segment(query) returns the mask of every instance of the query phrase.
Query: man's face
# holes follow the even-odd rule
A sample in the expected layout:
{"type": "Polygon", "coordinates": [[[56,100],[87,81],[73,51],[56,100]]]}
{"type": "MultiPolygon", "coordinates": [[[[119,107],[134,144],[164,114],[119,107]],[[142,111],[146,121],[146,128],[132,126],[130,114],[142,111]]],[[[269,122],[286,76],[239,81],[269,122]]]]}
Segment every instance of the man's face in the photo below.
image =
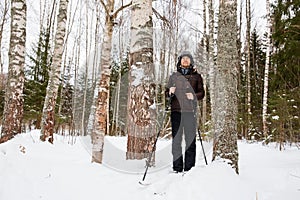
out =
{"type": "Polygon", "coordinates": [[[188,68],[190,65],[191,61],[189,57],[187,56],[183,56],[181,59],[181,66],[184,68],[188,68]]]}

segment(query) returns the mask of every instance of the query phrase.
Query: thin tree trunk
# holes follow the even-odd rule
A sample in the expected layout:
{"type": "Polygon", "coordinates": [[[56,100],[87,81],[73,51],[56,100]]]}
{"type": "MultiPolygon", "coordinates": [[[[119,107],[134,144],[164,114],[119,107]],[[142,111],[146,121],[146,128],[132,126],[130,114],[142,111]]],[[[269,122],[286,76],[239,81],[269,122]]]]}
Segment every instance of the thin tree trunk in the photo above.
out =
{"type": "Polygon", "coordinates": [[[92,80],[92,97],[93,99],[91,108],[89,116],[88,115],[87,134],[88,134],[92,133],[95,119],[96,105],[97,99],[97,95],[95,91],[98,91],[99,84],[100,80],[96,78],[100,70],[99,69],[99,60],[101,59],[98,59],[100,50],[99,45],[100,47],[99,31],[100,31],[99,27],[101,26],[100,17],[101,13],[100,12],[99,5],[96,5],[96,16],[97,16],[95,32],[95,52],[93,60],[92,80]]]}
{"type": "Polygon", "coordinates": [[[62,58],[64,50],[64,46],[66,31],[67,12],[68,4],[68,0],[60,0],[59,10],[57,22],[57,28],[55,36],[55,44],[53,56],[53,60],[48,84],[47,89],[43,110],[42,122],[41,139],[43,141],[47,141],[53,144],[53,137],[55,121],[55,109],[57,97],[58,89],[60,84],[61,68],[62,58]]]}
{"type": "Polygon", "coordinates": [[[247,123],[246,129],[245,136],[247,140],[247,133],[250,131],[251,127],[251,117],[252,113],[251,108],[251,56],[250,47],[251,43],[250,39],[251,23],[251,17],[250,12],[251,14],[250,4],[250,0],[246,0],[246,18],[247,22],[246,35],[247,53],[247,60],[246,75],[247,95],[246,104],[247,110],[246,125],[247,123]]]}
{"type": "Polygon", "coordinates": [[[237,0],[224,0],[220,2],[219,28],[218,39],[218,51],[217,64],[219,73],[217,74],[218,86],[216,89],[216,105],[219,105],[216,109],[217,114],[215,124],[215,133],[213,153],[213,160],[218,158],[227,159],[238,174],[238,160],[237,137],[237,73],[238,59],[236,43],[237,37],[236,31],[237,19],[237,0]]]}
{"type": "Polygon", "coordinates": [[[209,82],[209,86],[211,110],[211,117],[212,129],[214,129],[215,118],[215,106],[216,108],[215,101],[215,79],[217,71],[215,68],[214,53],[215,46],[214,41],[214,15],[213,0],[209,0],[208,6],[209,18],[209,23],[208,25],[209,29],[208,52],[209,59],[208,60],[208,65],[209,71],[208,69],[209,82]]]}
{"type": "MultiPolygon", "coordinates": [[[[104,33],[104,37],[102,47],[101,64],[101,68],[100,81],[98,90],[97,105],[95,116],[94,128],[92,134],[92,141],[93,145],[92,156],[92,162],[102,163],[102,159],[104,142],[104,136],[109,133],[108,124],[107,126],[108,121],[109,105],[109,92],[111,69],[110,70],[111,62],[111,53],[112,43],[113,23],[108,13],[106,13],[106,19],[104,33]]],[[[112,11],[114,6],[114,1],[109,1],[106,10],[112,11]]]]}
{"type": "MultiPolygon", "coordinates": [[[[3,11],[3,15],[1,20],[0,29],[0,48],[2,47],[2,43],[3,31],[4,26],[7,20],[7,18],[6,18],[8,14],[9,8],[9,4],[8,0],[5,0],[3,11]]],[[[3,65],[2,58],[2,54],[0,51],[0,75],[3,75],[3,65]]],[[[4,77],[0,80],[0,82],[1,80],[0,85],[4,85],[4,77]]]]}
{"type": "Polygon", "coordinates": [[[24,81],[25,53],[26,31],[26,21],[27,15],[26,0],[11,0],[11,34],[9,52],[9,61],[8,76],[5,95],[5,101],[3,117],[3,125],[1,131],[0,139],[0,143],[4,142],[10,139],[15,135],[21,133],[23,116],[23,105],[24,101],[23,96],[24,81]]]}
{"type": "MultiPolygon", "coordinates": [[[[239,25],[237,30],[238,36],[237,44],[238,54],[238,60],[239,60],[237,72],[238,74],[238,80],[237,82],[238,84],[237,89],[238,87],[239,96],[241,96],[242,90],[241,77],[242,67],[241,69],[242,51],[242,43],[241,39],[242,35],[242,28],[243,6],[243,2],[240,2],[240,6],[239,21],[239,25]]],[[[238,129],[240,133],[240,136],[246,138],[244,124],[242,121],[240,124],[239,122],[239,127],[238,129]]],[[[244,106],[240,106],[239,108],[239,112],[242,116],[244,112],[244,106]]],[[[242,98],[238,98],[238,105],[243,105],[240,103],[244,101],[240,99],[242,98]]]]}
{"type": "Polygon", "coordinates": [[[99,1],[103,6],[106,12],[106,16],[105,25],[104,35],[101,58],[101,70],[99,88],[98,87],[97,107],[95,113],[95,117],[94,128],[92,134],[92,141],[93,145],[92,154],[92,162],[102,163],[103,150],[104,144],[104,136],[109,133],[109,96],[110,98],[109,89],[110,85],[111,65],[111,59],[112,37],[114,21],[116,18],[118,13],[123,9],[127,7],[132,4],[128,4],[119,8],[113,13],[114,9],[114,5],[115,1],[113,0],[108,0],[106,6],[102,0],[99,1]]]}
{"type": "MultiPolygon", "coordinates": [[[[209,65],[207,64],[209,59],[209,55],[207,51],[209,47],[209,39],[207,31],[207,18],[206,11],[207,4],[206,0],[203,0],[203,13],[204,31],[204,44],[203,53],[204,67],[203,82],[203,86],[206,94],[207,94],[206,88],[207,88],[208,71],[209,71],[208,67],[209,65]]],[[[202,103],[202,125],[204,125],[206,124],[207,106],[207,95],[206,95],[205,95],[203,100],[202,103]]],[[[204,126],[203,127],[204,129],[204,126]]]]}
{"type": "Polygon", "coordinates": [[[266,0],[267,19],[267,31],[266,54],[266,58],[264,75],[264,79],[263,98],[263,106],[262,113],[263,129],[263,133],[264,137],[267,137],[268,133],[267,117],[268,99],[268,86],[269,74],[270,56],[271,29],[270,12],[270,4],[269,0],[266,0]]]}
{"type": "MultiPolygon", "coordinates": [[[[130,80],[129,89],[127,135],[128,133],[127,150],[127,159],[141,159],[146,158],[151,151],[156,151],[153,148],[154,137],[156,128],[156,113],[155,102],[153,98],[155,89],[154,82],[153,49],[153,33],[152,10],[152,0],[133,0],[133,4],[131,16],[131,38],[130,59],[129,63],[130,67],[130,80]]],[[[149,164],[153,164],[155,159],[153,159],[149,164]]]]}
{"type": "Polygon", "coordinates": [[[88,2],[86,2],[86,14],[85,12],[86,19],[85,26],[86,24],[85,33],[85,43],[86,41],[85,47],[86,45],[85,54],[85,71],[84,84],[84,88],[83,103],[82,108],[81,125],[81,135],[86,135],[86,127],[85,123],[86,119],[85,113],[86,115],[86,104],[87,98],[88,84],[88,80],[89,58],[88,59],[89,49],[88,34],[89,26],[88,28],[89,22],[89,17],[88,17],[90,13],[88,11],[88,2]]]}

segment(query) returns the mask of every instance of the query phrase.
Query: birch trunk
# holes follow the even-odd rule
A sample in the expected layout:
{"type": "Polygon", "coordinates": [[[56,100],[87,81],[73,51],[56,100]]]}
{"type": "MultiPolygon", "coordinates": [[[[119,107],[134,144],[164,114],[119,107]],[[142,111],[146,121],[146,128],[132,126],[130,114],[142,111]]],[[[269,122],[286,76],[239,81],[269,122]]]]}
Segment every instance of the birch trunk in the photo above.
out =
{"type": "Polygon", "coordinates": [[[220,2],[219,28],[218,39],[218,50],[217,65],[219,73],[217,75],[217,79],[219,83],[216,89],[216,102],[217,108],[215,107],[217,113],[215,124],[215,133],[213,153],[213,160],[220,158],[229,160],[229,162],[238,174],[238,160],[237,137],[237,66],[238,66],[236,41],[237,37],[236,29],[237,23],[237,0],[224,0],[220,2]]]}
{"type": "Polygon", "coordinates": [[[61,68],[62,58],[64,50],[64,40],[66,33],[67,10],[68,8],[68,0],[60,0],[59,10],[57,22],[57,27],[55,37],[55,45],[53,55],[53,59],[51,69],[49,76],[49,80],[43,110],[42,122],[41,127],[41,141],[47,141],[53,144],[53,137],[55,122],[55,109],[57,97],[58,90],[60,83],[61,68]]]}
{"type": "MultiPolygon", "coordinates": [[[[153,48],[153,33],[152,10],[152,0],[133,0],[131,19],[131,34],[130,55],[130,59],[129,63],[130,67],[130,78],[128,108],[128,121],[127,132],[128,136],[127,151],[127,159],[141,159],[146,158],[151,151],[156,151],[152,148],[154,143],[156,126],[155,122],[156,120],[154,93],[155,88],[154,83],[153,48]]],[[[153,165],[153,162],[149,163],[153,165]]]]}
{"type": "Polygon", "coordinates": [[[263,108],[262,112],[263,130],[263,134],[266,138],[268,134],[267,118],[268,96],[268,87],[269,71],[270,59],[270,55],[271,29],[270,10],[270,4],[269,0],[266,0],[267,21],[267,29],[266,54],[266,58],[264,75],[264,79],[263,98],[263,108]]]}
{"type": "MultiPolygon", "coordinates": [[[[207,64],[209,59],[209,55],[207,51],[207,50],[209,47],[209,39],[207,31],[207,14],[206,16],[207,9],[206,11],[207,4],[206,0],[203,0],[203,13],[204,31],[204,39],[203,60],[204,64],[203,85],[205,92],[205,94],[207,94],[206,88],[207,88],[208,73],[207,73],[209,69],[208,70],[209,65],[207,64]]],[[[206,95],[205,95],[203,100],[202,116],[202,124],[204,125],[206,124],[207,106],[207,95],[206,95]]],[[[199,123],[200,125],[200,120],[199,123]]]]}
{"type": "Polygon", "coordinates": [[[106,16],[104,34],[103,42],[102,47],[101,62],[100,60],[101,66],[100,81],[98,90],[97,105],[95,113],[95,117],[94,128],[92,134],[92,142],[93,146],[92,153],[92,162],[102,163],[103,152],[104,142],[104,136],[109,133],[109,96],[110,98],[109,89],[110,85],[111,65],[111,60],[112,38],[114,21],[118,13],[122,10],[132,4],[129,4],[121,7],[114,12],[114,6],[115,0],[108,0],[106,6],[102,0],[100,2],[103,6],[106,12],[106,16]]]}
{"type": "MultiPolygon", "coordinates": [[[[3,11],[3,15],[1,19],[0,30],[0,49],[2,46],[2,42],[3,32],[4,26],[7,20],[7,17],[9,9],[9,5],[8,0],[5,0],[3,11]]],[[[3,73],[3,66],[2,57],[2,53],[0,53],[0,75],[4,74],[3,73]]],[[[4,85],[4,78],[0,80],[1,82],[0,81],[0,86],[3,85],[4,85]]]]}
{"type": "Polygon", "coordinates": [[[250,56],[251,58],[250,45],[250,41],[251,23],[251,17],[250,12],[251,14],[250,5],[250,0],[246,0],[246,14],[247,26],[246,31],[247,57],[246,78],[247,92],[246,106],[247,108],[246,123],[247,127],[246,128],[245,136],[247,139],[247,133],[250,131],[251,127],[251,117],[252,113],[251,108],[251,61],[250,56]]]}
{"type": "Polygon", "coordinates": [[[25,53],[26,31],[26,19],[27,15],[26,8],[26,0],[11,0],[11,34],[9,52],[9,61],[8,76],[5,95],[5,101],[3,117],[3,124],[0,137],[0,143],[4,142],[10,139],[15,135],[21,133],[21,128],[23,116],[23,105],[24,101],[23,97],[24,79],[25,53]]]}
{"type": "Polygon", "coordinates": [[[100,80],[98,90],[97,103],[97,107],[95,113],[95,117],[94,128],[92,134],[92,141],[93,145],[92,154],[92,162],[102,163],[103,150],[104,144],[104,137],[109,131],[108,127],[109,99],[109,87],[111,71],[110,67],[111,65],[111,51],[112,45],[113,23],[112,19],[110,16],[110,12],[113,11],[114,5],[114,0],[109,0],[107,5],[105,6],[105,10],[109,10],[106,14],[106,18],[105,25],[103,42],[102,47],[101,62],[100,60],[101,65],[101,69],[100,80]]]}
{"type": "Polygon", "coordinates": [[[211,112],[212,116],[211,119],[212,125],[212,129],[214,129],[215,115],[215,106],[216,108],[215,101],[215,94],[214,90],[215,86],[215,78],[217,71],[215,68],[214,55],[214,51],[215,47],[214,42],[214,15],[213,0],[209,0],[207,7],[208,7],[209,17],[209,25],[208,23],[209,31],[209,35],[208,46],[209,44],[208,51],[208,65],[209,71],[208,69],[209,83],[210,100],[211,108],[211,112]]]}

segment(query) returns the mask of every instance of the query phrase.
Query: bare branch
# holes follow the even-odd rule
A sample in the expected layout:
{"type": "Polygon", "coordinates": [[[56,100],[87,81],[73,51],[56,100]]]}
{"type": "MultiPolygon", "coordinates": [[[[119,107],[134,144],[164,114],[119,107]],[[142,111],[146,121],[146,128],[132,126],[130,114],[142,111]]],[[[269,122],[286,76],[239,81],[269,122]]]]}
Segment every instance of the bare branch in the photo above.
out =
{"type": "Polygon", "coordinates": [[[167,26],[171,27],[171,25],[169,21],[166,17],[161,15],[156,9],[152,8],[153,12],[156,16],[157,18],[162,20],[163,21],[167,24],[167,26]]]}
{"type": "Polygon", "coordinates": [[[132,1],[126,5],[122,5],[121,7],[116,10],[112,16],[113,19],[115,19],[120,11],[121,11],[127,7],[131,6],[132,5],[132,1]]]}
{"type": "Polygon", "coordinates": [[[109,17],[110,14],[107,8],[107,7],[103,1],[104,0],[99,0],[105,10],[106,13],[109,17]]]}

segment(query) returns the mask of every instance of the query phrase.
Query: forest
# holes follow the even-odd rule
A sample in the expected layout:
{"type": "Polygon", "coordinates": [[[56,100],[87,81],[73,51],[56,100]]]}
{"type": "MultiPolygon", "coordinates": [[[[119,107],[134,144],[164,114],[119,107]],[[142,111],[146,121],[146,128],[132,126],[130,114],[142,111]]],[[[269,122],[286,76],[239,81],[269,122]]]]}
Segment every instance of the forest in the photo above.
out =
{"type": "Polygon", "coordinates": [[[27,0],[2,0],[0,7],[0,143],[7,142],[17,135],[35,129],[41,129],[40,141],[54,143],[53,134],[73,136],[91,136],[93,145],[92,162],[102,163],[104,136],[128,136],[126,159],[140,159],[147,158],[151,152],[157,131],[161,132],[160,137],[170,138],[170,122],[166,108],[168,103],[165,97],[166,84],[169,76],[176,68],[177,57],[182,50],[190,50],[195,58],[195,66],[203,78],[206,96],[198,105],[198,124],[203,140],[214,142],[213,158],[219,157],[231,160],[231,164],[238,174],[238,161],[237,140],[261,141],[266,145],[274,141],[282,151],[286,145],[295,144],[299,146],[300,136],[300,0],[255,1],[251,0],[204,0],[200,1],[184,0],[50,0],[31,1],[27,0]],[[266,7],[265,14],[258,19],[253,16],[258,3],[266,7]],[[258,27],[259,21],[266,22],[258,27]]]}

